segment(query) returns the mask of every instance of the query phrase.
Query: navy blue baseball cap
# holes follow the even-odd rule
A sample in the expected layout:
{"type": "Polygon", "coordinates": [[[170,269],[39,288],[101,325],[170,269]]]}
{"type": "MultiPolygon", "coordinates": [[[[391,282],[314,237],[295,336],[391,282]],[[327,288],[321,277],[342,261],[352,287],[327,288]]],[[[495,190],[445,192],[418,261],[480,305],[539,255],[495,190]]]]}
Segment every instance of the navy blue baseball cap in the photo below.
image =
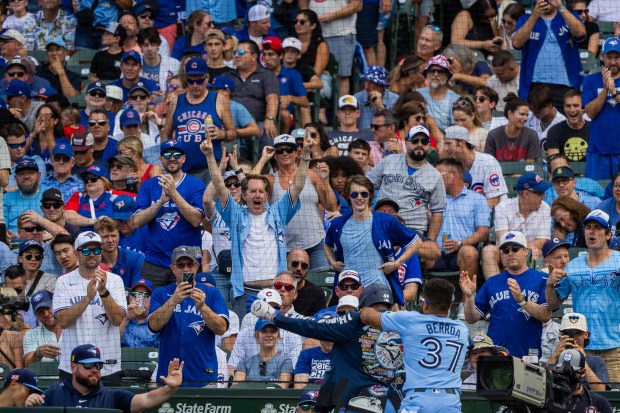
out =
{"type": "Polygon", "coordinates": [[[53,303],[53,294],[46,290],[40,290],[33,295],[30,299],[31,306],[34,313],[36,314],[37,310],[41,308],[51,308],[53,303]]]}
{"type": "Polygon", "coordinates": [[[213,89],[227,89],[231,91],[231,92],[235,91],[235,85],[231,78],[230,78],[226,76],[217,76],[219,77],[215,77],[209,87],[213,89]]]}
{"type": "Polygon", "coordinates": [[[43,247],[38,241],[34,240],[28,240],[26,241],[21,243],[19,247],[18,254],[18,255],[22,255],[27,249],[32,248],[38,248],[41,252],[41,253],[45,252],[43,247]]]}
{"type": "Polygon", "coordinates": [[[394,303],[393,297],[391,289],[387,286],[382,284],[377,283],[373,283],[365,287],[359,299],[359,308],[369,307],[374,304],[379,303],[384,303],[389,305],[393,305],[394,303]]]}
{"type": "Polygon", "coordinates": [[[95,346],[91,344],[86,344],[75,347],[72,351],[71,354],[71,362],[83,364],[84,363],[94,363],[98,362],[105,363],[105,361],[101,359],[100,350],[95,346]]]}
{"type": "Polygon", "coordinates": [[[132,94],[134,91],[141,90],[147,93],[147,95],[151,95],[151,91],[149,87],[147,86],[142,82],[139,82],[131,88],[129,92],[129,94],[132,94]]]}
{"type": "Polygon", "coordinates": [[[167,151],[171,149],[176,149],[182,152],[183,153],[185,153],[181,145],[181,142],[174,139],[171,139],[161,143],[160,148],[160,154],[162,154],[167,151]]]}
{"type": "Polygon", "coordinates": [[[32,170],[39,171],[38,165],[37,164],[34,159],[27,157],[25,157],[15,162],[15,173],[17,173],[24,170],[32,170]]]}
{"type": "Polygon", "coordinates": [[[134,59],[138,64],[142,65],[142,57],[137,51],[133,50],[129,50],[122,55],[121,59],[121,63],[124,63],[126,60],[130,59],[134,59]]]}
{"type": "Polygon", "coordinates": [[[130,126],[141,125],[141,121],[139,113],[135,109],[131,108],[126,108],[122,113],[120,117],[120,123],[121,127],[126,127],[130,126]]]}
{"type": "Polygon", "coordinates": [[[25,368],[11,370],[6,379],[4,384],[4,388],[10,385],[11,382],[14,381],[27,387],[34,391],[35,393],[39,394],[43,393],[41,389],[37,387],[38,379],[35,373],[25,368]]]}
{"type": "Polygon", "coordinates": [[[195,279],[202,284],[210,284],[214,287],[218,286],[217,285],[216,281],[213,275],[209,273],[203,273],[205,272],[196,274],[195,279]]]}
{"type": "Polygon", "coordinates": [[[543,245],[541,250],[542,252],[543,257],[546,258],[551,252],[557,248],[565,246],[565,247],[570,248],[572,244],[560,238],[556,237],[546,241],[543,245]]]}
{"type": "Polygon", "coordinates": [[[96,90],[99,90],[105,93],[106,93],[106,87],[103,83],[99,81],[96,81],[91,83],[87,86],[86,93],[89,93],[96,90]]]}
{"type": "Polygon", "coordinates": [[[515,186],[514,187],[514,191],[522,191],[531,190],[539,193],[543,193],[552,186],[551,184],[545,181],[537,174],[532,172],[529,172],[524,174],[519,177],[515,186]]]}
{"type": "Polygon", "coordinates": [[[263,331],[266,327],[271,326],[275,328],[276,329],[278,329],[276,325],[272,322],[265,319],[259,318],[256,322],[255,327],[255,331],[263,331]]]}
{"type": "Polygon", "coordinates": [[[186,70],[186,75],[204,75],[208,74],[208,68],[206,63],[204,59],[200,58],[193,58],[186,62],[185,68],[186,70]]]}
{"type": "Polygon", "coordinates": [[[140,286],[142,286],[148,289],[151,293],[153,292],[155,288],[151,281],[150,281],[146,279],[142,278],[139,280],[131,286],[130,290],[133,292],[134,289],[140,286]]]}
{"type": "Polygon", "coordinates": [[[302,391],[298,405],[310,403],[316,404],[319,395],[319,391],[317,390],[306,390],[302,391]]]}
{"type": "Polygon", "coordinates": [[[130,220],[133,212],[134,204],[135,203],[133,197],[126,195],[120,195],[112,200],[112,209],[111,218],[117,220],[126,221],[130,220]]]}

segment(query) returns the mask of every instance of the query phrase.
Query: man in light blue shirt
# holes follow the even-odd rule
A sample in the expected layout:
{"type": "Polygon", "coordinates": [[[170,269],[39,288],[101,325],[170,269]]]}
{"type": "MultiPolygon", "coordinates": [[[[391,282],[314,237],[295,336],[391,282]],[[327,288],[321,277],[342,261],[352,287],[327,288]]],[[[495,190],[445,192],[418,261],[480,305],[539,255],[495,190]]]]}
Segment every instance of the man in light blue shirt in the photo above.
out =
{"type": "Polygon", "coordinates": [[[8,193],[4,199],[4,213],[7,229],[17,234],[17,220],[20,214],[28,210],[38,210],[42,193],[40,189],[40,178],[41,174],[37,164],[32,158],[25,157],[16,162],[15,167],[15,173],[17,186],[17,190],[8,193]]]}
{"type": "Polygon", "coordinates": [[[455,123],[452,114],[453,103],[458,100],[459,95],[449,89],[449,81],[452,76],[449,63],[443,55],[438,55],[431,58],[422,72],[427,79],[429,86],[418,90],[426,100],[426,108],[429,114],[432,115],[440,129],[445,129],[455,123]]]}
{"type": "Polygon", "coordinates": [[[358,102],[358,106],[360,109],[361,115],[358,121],[358,129],[363,130],[369,130],[371,127],[371,123],[376,112],[392,109],[399,97],[400,96],[392,92],[387,89],[390,85],[387,79],[388,73],[384,67],[373,65],[368,69],[367,73],[360,76],[364,81],[364,90],[359,91],[354,95],[358,102]]]}

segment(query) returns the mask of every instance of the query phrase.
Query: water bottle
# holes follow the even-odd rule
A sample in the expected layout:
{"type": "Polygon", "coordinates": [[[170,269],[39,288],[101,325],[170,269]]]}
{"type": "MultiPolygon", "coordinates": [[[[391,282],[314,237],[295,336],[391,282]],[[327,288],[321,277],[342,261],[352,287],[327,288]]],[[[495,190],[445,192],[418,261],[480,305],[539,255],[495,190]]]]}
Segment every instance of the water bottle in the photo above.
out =
{"type": "Polygon", "coordinates": [[[442,236],[442,252],[447,252],[447,250],[444,246],[446,241],[450,239],[451,239],[451,234],[447,233],[443,233],[442,236]]]}
{"type": "Polygon", "coordinates": [[[212,116],[210,114],[206,116],[204,121],[205,129],[205,134],[207,134],[211,135],[211,130],[214,126],[214,124],[212,116]]]}

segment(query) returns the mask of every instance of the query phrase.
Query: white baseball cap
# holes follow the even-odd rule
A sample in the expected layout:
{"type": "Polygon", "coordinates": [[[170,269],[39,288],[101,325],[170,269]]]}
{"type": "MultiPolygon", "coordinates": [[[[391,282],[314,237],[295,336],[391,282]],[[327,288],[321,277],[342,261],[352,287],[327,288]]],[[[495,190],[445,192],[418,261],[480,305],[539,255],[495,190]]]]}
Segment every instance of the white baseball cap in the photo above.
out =
{"type": "Polygon", "coordinates": [[[294,37],[288,37],[284,39],[282,46],[284,49],[289,48],[293,48],[299,51],[300,53],[302,50],[302,45],[300,40],[294,37]]]}
{"type": "Polygon", "coordinates": [[[338,109],[341,109],[348,106],[353,107],[356,109],[360,108],[359,107],[357,98],[351,95],[344,95],[339,98],[338,103],[338,109]]]}
{"type": "Polygon", "coordinates": [[[338,277],[338,283],[342,282],[345,279],[351,279],[359,283],[360,283],[360,278],[359,273],[353,270],[346,270],[342,272],[341,272],[338,277]]]}
{"type": "Polygon", "coordinates": [[[521,232],[515,231],[509,231],[500,238],[500,243],[499,247],[501,248],[506,244],[513,244],[518,245],[522,247],[527,248],[527,241],[525,236],[521,232]]]}
{"type": "Polygon", "coordinates": [[[257,4],[250,8],[248,12],[248,21],[252,22],[264,20],[270,18],[270,13],[269,8],[262,4],[257,4]]]}
{"type": "Polygon", "coordinates": [[[357,308],[359,307],[359,300],[356,296],[350,295],[345,295],[339,299],[338,304],[336,309],[338,310],[339,309],[346,306],[350,306],[356,309],[357,308]]]}
{"type": "Polygon", "coordinates": [[[579,330],[584,332],[588,332],[588,329],[586,317],[583,314],[571,312],[573,313],[568,313],[563,316],[560,327],[560,331],[567,330],[579,330]]]}
{"type": "Polygon", "coordinates": [[[97,243],[101,244],[102,240],[100,236],[96,233],[92,231],[87,231],[79,234],[76,239],[73,247],[77,250],[83,246],[90,243],[97,243]]]}
{"type": "Polygon", "coordinates": [[[419,125],[411,128],[408,133],[406,137],[406,141],[407,140],[413,139],[416,135],[421,134],[425,135],[428,138],[430,138],[430,133],[426,127],[419,125]]]}
{"type": "Polygon", "coordinates": [[[270,304],[277,304],[277,306],[281,306],[282,304],[282,300],[280,295],[276,290],[272,289],[262,289],[257,295],[258,299],[266,302],[270,304]]]}
{"type": "Polygon", "coordinates": [[[107,85],[106,88],[106,97],[112,99],[114,99],[122,101],[123,99],[123,92],[121,88],[117,86],[113,85],[107,85]]]}

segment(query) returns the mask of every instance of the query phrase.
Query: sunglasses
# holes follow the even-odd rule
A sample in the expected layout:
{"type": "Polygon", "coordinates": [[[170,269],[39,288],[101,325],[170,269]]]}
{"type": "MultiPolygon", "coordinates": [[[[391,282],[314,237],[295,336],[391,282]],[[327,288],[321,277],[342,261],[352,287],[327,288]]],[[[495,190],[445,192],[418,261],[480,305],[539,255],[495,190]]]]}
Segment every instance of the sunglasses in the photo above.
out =
{"type": "Polygon", "coordinates": [[[298,24],[302,26],[306,24],[307,22],[308,24],[308,20],[297,19],[296,21],[295,19],[295,24],[298,24]]]}
{"type": "MultiPolygon", "coordinates": [[[[130,101],[131,100],[135,100],[140,101],[145,100],[149,97],[147,95],[143,94],[137,94],[139,95],[135,95],[129,96],[130,101]]],[[[202,83],[201,81],[199,84],[202,83]]],[[[189,82],[189,79],[188,80],[189,82]]]]}
{"type": "Polygon", "coordinates": [[[589,9],[585,8],[587,9],[576,9],[572,10],[579,14],[587,14],[589,13],[589,9]]]}
{"type": "Polygon", "coordinates": [[[86,184],[90,183],[94,183],[98,181],[99,179],[99,177],[93,176],[89,177],[87,177],[83,179],[83,182],[86,184]]]}
{"type": "Polygon", "coordinates": [[[432,305],[432,302],[428,300],[423,297],[420,297],[420,302],[428,304],[428,305],[432,305]]]}
{"type": "Polygon", "coordinates": [[[101,119],[99,120],[89,120],[88,123],[89,126],[92,127],[96,125],[103,126],[104,126],[109,122],[106,120],[101,119]]]}
{"type": "Polygon", "coordinates": [[[95,367],[99,370],[103,369],[104,363],[100,362],[93,362],[91,363],[81,363],[84,368],[88,370],[90,370],[94,367],[95,367]]]}
{"type": "Polygon", "coordinates": [[[448,71],[441,69],[429,69],[427,72],[427,73],[432,74],[441,74],[448,75],[448,71]]]}
{"type": "Polygon", "coordinates": [[[427,121],[427,117],[424,115],[418,115],[414,117],[415,121],[419,123],[421,121],[423,121],[425,124],[427,121]]]}
{"type": "Polygon", "coordinates": [[[476,101],[480,103],[484,103],[485,101],[490,100],[489,97],[485,96],[477,96],[476,99],[476,101]]]}
{"type": "Polygon", "coordinates": [[[9,77],[16,77],[21,78],[25,76],[25,72],[7,71],[9,72],[6,72],[9,77]]]}
{"type": "Polygon", "coordinates": [[[57,210],[64,206],[64,204],[59,202],[58,203],[54,202],[52,203],[44,203],[42,204],[42,208],[47,210],[52,209],[52,208],[57,210]]]}
{"type": "Polygon", "coordinates": [[[232,53],[236,56],[242,56],[246,54],[246,51],[242,49],[237,49],[239,50],[236,50],[232,53]]]}
{"type": "Polygon", "coordinates": [[[315,406],[313,404],[305,403],[303,404],[298,405],[298,407],[300,407],[302,411],[308,411],[315,406]]]}
{"type": "Polygon", "coordinates": [[[65,156],[59,155],[55,156],[54,155],[53,159],[55,162],[64,163],[68,163],[70,160],[70,158],[65,156]]]}
{"type": "Polygon", "coordinates": [[[171,160],[169,159],[173,158],[178,160],[182,155],[183,157],[183,153],[179,152],[167,152],[161,155],[166,160],[171,160]]]}
{"type": "Polygon", "coordinates": [[[121,163],[115,163],[110,166],[110,170],[112,170],[117,169],[122,170],[123,166],[121,163]]]}
{"type": "Polygon", "coordinates": [[[500,248],[500,250],[503,254],[507,255],[512,251],[513,253],[517,253],[522,247],[515,245],[511,245],[513,246],[505,246],[500,248]]]}
{"type": "Polygon", "coordinates": [[[20,143],[6,144],[10,147],[9,148],[13,149],[24,148],[26,145],[26,141],[20,143]]]}
{"type": "Polygon", "coordinates": [[[106,97],[106,93],[102,91],[93,91],[89,92],[89,94],[90,97],[95,97],[104,98],[106,97]]]}
{"type": "Polygon", "coordinates": [[[275,290],[279,290],[283,288],[288,292],[292,291],[296,288],[295,287],[293,284],[289,283],[285,283],[278,281],[279,282],[274,282],[273,287],[275,290]]]}
{"type": "Polygon", "coordinates": [[[44,231],[44,228],[42,226],[38,225],[37,226],[31,227],[24,227],[22,228],[25,232],[30,233],[35,232],[33,231],[42,232],[44,231]]]}
{"type": "Polygon", "coordinates": [[[369,197],[369,192],[367,191],[364,191],[360,192],[351,192],[350,194],[350,198],[356,198],[360,197],[365,199],[369,197]]]}
{"type": "Polygon", "coordinates": [[[239,188],[241,187],[241,183],[239,181],[235,181],[233,182],[225,182],[225,186],[228,190],[229,189],[233,187],[235,188],[239,188]]]}
{"type": "Polygon", "coordinates": [[[459,107],[464,108],[472,106],[470,101],[462,99],[464,100],[460,100],[453,102],[453,108],[457,108],[459,107]]]}
{"type": "Polygon", "coordinates": [[[516,23],[516,21],[512,20],[501,19],[502,24],[506,25],[509,24],[511,25],[516,23]]]}
{"type": "Polygon", "coordinates": [[[146,298],[149,298],[151,294],[147,292],[131,292],[129,295],[135,298],[142,296],[146,298]]]}
{"type": "Polygon", "coordinates": [[[348,284],[340,283],[339,282],[338,287],[341,291],[345,291],[349,290],[356,291],[362,286],[358,283],[350,283],[348,284]]]}
{"type": "Polygon", "coordinates": [[[435,25],[432,25],[428,24],[430,25],[425,25],[424,28],[429,28],[435,31],[439,31],[441,30],[439,26],[435,25]]]}
{"type": "Polygon", "coordinates": [[[25,257],[26,260],[31,261],[33,260],[40,261],[43,259],[43,255],[41,254],[26,254],[25,257]]]}
{"type": "Polygon", "coordinates": [[[275,150],[275,153],[279,155],[282,155],[285,151],[287,154],[291,154],[295,152],[296,150],[296,149],[291,147],[287,147],[285,148],[280,148],[275,150]]]}
{"type": "Polygon", "coordinates": [[[199,78],[194,78],[194,79],[187,77],[186,79],[189,85],[190,84],[195,85],[199,85],[203,84],[206,80],[206,76],[199,78]]]}
{"type": "Polygon", "coordinates": [[[153,15],[149,13],[150,14],[142,14],[137,17],[144,19],[153,20],[154,20],[154,16],[153,15]]]}
{"type": "Polygon", "coordinates": [[[96,247],[94,248],[83,248],[79,250],[83,256],[90,256],[92,252],[96,257],[97,256],[101,255],[102,251],[101,247],[96,247]]]}
{"type": "Polygon", "coordinates": [[[381,127],[388,126],[387,124],[372,124],[370,125],[372,130],[377,130],[381,128],[381,127]]]}
{"type": "Polygon", "coordinates": [[[266,376],[267,372],[266,371],[266,363],[265,361],[261,361],[259,364],[259,374],[262,376],[266,376]]]}
{"type": "Polygon", "coordinates": [[[428,138],[417,138],[413,139],[410,139],[407,141],[413,144],[413,145],[417,145],[419,144],[423,145],[427,145],[430,143],[430,139],[428,138]]]}
{"type": "Polygon", "coordinates": [[[207,26],[211,28],[214,28],[215,27],[215,23],[212,21],[208,22],[206,22],[207,26]]]}
{"type": "Polygon", "coordinates": [[[86,150],[79,150],[81,151],[76,150],[73,152],[77,155],[84,155],[88,153],[88,149],[86,150]]]}
{"type": "Polygon", "coordinates": [[[301,266],[302,269],[307,269],[309,268],[309,264],[305,262],[296,261],[292,261],[291,264],[291,265],[293,268],[297,268],[297,267],[301,266]]]}

